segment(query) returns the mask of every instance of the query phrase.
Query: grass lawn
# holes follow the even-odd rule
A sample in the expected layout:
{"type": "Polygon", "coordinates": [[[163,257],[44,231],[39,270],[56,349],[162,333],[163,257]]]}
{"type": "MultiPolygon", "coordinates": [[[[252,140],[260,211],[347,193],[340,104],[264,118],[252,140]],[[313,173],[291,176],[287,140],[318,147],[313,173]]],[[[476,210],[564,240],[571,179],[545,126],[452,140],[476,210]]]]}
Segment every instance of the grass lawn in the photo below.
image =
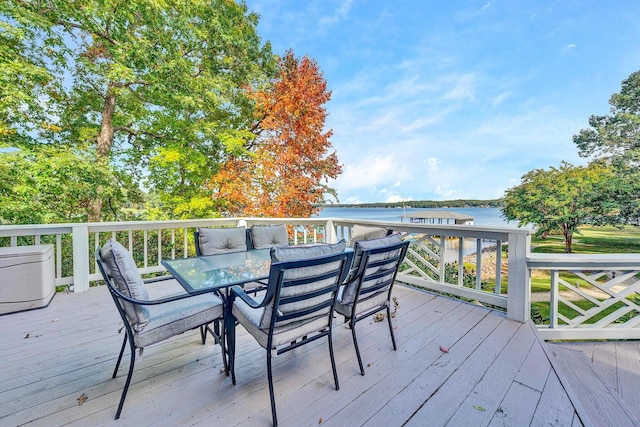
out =
{"type": "MultiPolygon", "coordinates": [[[[573,253],[590,253],[594,254],[615,253],[629,253],[640,252],[640,227],[630,226],[626,226],[622,228],[618,228],[610,226],[597,227],[591,226],[581,226],[578,233],[573,235],[572,249],[573,253]]],[[[532,238],[532,253],[564,253],[564,237],[560,234],[548,235],[546,239],[535,237],[532,238]]]]}

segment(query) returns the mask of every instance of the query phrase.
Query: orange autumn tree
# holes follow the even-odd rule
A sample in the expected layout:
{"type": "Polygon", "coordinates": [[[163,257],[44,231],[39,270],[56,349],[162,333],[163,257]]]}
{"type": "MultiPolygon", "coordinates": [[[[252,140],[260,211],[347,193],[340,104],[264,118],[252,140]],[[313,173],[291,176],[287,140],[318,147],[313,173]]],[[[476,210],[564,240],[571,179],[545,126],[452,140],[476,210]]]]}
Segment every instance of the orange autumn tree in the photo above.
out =
{"type": "Polygon", "coordinates": [[[324,202],[326,194],[336,195],[334,190],[328,186],[328,179],[337,177],[342,171],[335,151],[331,151],[331,130],[324,130],[327,113],[324,106],[329,101],[331,93],[327,91],[326,81],[319,70],[316,62],[306,56],[298,60],[290,49],[279,62],[278,76],[267,89],[251,92],[256,104],[255,116],[256,120],[252,128],[254,138],[228,158],[218,173],[213,176],[211,184],[222,214],[233,216],[306,217],[319,210],[313,205],[324,202]]]}

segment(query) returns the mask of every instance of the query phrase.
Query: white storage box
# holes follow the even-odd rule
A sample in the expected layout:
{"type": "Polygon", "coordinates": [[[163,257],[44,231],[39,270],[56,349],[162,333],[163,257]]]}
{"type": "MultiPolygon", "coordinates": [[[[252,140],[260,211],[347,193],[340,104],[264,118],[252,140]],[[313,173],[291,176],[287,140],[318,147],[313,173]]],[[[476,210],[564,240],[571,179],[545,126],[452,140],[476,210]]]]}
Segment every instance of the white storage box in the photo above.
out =
{"type": "Polygon", "coordinates": [[[54,245],[37,245],[0,248],[0,314],[4,314],[37,308],[46,307],[54,296],[55,292],[54,257],[54,245]]]}

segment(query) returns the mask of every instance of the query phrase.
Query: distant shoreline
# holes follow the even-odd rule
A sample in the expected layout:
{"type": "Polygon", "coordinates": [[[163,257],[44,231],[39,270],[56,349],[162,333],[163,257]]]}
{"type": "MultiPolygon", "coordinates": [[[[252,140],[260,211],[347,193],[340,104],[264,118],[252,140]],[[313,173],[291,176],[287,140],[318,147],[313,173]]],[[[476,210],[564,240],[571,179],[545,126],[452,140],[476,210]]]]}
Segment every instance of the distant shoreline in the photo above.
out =
{"type": "Polygon", "coordinates": [[[501,199],[478,200],[470,199],[457,199],[455,200],[436,201],[428,200],[420,200],[422,201],[411,200],[396,202],[379,202],[371,203],[349,204],[340,204],[342,203],[316,205],[317,207],[324,208],[396,208],[400,207],[407,208],[499,208],[504,206],[501,199]]]}

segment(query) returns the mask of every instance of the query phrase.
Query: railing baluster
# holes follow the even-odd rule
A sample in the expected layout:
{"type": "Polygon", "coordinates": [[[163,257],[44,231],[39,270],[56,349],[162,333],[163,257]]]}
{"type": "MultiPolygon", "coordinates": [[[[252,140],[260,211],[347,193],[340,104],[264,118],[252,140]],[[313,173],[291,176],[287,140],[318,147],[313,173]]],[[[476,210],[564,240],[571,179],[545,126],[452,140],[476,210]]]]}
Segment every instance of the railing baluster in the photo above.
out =
{"type": "Polygon", "coordinates": [[[143,237],[144,242],[143,245],[143,264],[146,269],[148,266],[148,230],[144,228],[143,237]]]}
{"type": "Polygon", "coordinates": [[[476,290],[481,290],[482,280],[482,241],[480,238],[476,238],[476,290]]]}
{"type": "Polygon", "coordinates": [[[158,239],[157,244],[158,245],[157,264],[159,266],[161,266],[162,256],[162,229],[159,228],[157,231],[158,235],[158,239]]]}
{"type": "Polygon", "coordinates": [[[502,251],[502,241],[498,240],[496,242],[496,263],[495,267],[496,275],[496,279],[495,277],[496,283],[494,289],[494,293],[500,295],[501,293],[501,281],[502,255],[501,257],[502,251]]]}
{"type": "Polygon", "coordinates": [[[458,286],[464,286],[464,238],[460,237],[458,239],[458,286]]]}

